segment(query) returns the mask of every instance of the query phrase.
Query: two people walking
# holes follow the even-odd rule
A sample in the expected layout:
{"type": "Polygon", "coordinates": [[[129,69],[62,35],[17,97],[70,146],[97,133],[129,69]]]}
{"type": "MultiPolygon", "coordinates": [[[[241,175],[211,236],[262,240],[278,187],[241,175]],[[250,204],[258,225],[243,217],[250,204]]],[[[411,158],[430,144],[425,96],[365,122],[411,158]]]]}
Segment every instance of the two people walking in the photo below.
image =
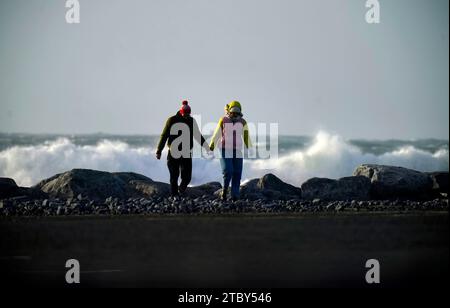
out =
{"type": "Polygon", "coordinates": [[[192,170],[192,156],[193,140],[197,141],[207,152],[211,152],[218,148],[220,155],[220,161],[223,177],[223,188],[221,193],[221,197],[224,201],[228,199],[230,184],[231,186],[231,198],[236,201],[239,197],[239,190],[243,167],[243,147],[249,148],[251,146],[248,126],[243,117],[241,104],[237,101],[233,101],[225,106],[225,115],[220,118],[209,145],[201,133],[195,120],[191,115],[191,109],[187,101],[183,101],[180,109],[175,115],[168,118],[162,133],[157,147],[156,158],[160,160],[162,152],[167,143],[168,148],[167,163],[170,175],[171,195],[176,196],[185,192],[187,187],[191,180],[192,170]],[[178,185],[180,174],[182,182],[178,185]]]}

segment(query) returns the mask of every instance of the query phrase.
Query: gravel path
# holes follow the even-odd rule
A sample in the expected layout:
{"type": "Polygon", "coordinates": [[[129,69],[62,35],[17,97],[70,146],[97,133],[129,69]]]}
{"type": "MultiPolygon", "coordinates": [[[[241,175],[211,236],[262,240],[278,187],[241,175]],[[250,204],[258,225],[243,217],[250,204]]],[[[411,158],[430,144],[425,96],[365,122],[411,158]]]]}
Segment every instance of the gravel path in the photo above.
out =
{"type": "Polygon", "coordinates": [[[82,215],[111,215],[144,214],[198,214],[257,213],[288,213],[311,212],[350,212],[367,211],[371,212],[386,211],[448,211],[448,198],[435,199],[430,201],[395,200],[349,201],[327,201],[316,199],[311,201],[303,200],[253,200],[223,201],[207,195],[198,198],[180,197],[131,198],[124,200],[110,197],[103,200],[90,200],[81,195],[67,200],[55,199],[33,200],[26,197],[16,197],[0,201],[0,216],[47,216],[82,215]]]}

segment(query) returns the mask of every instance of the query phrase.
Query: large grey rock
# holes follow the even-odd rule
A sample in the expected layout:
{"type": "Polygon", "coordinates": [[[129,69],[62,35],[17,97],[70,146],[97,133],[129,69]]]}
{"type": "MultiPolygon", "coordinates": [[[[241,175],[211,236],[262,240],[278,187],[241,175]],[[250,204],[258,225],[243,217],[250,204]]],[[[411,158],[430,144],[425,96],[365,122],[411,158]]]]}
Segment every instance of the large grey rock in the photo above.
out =
{"type": "Polygon", "coordinates": [[[127,197],[138,197],[140,196],[145,197],[162,196],[166,196],[170,194],[170,185],[166,183],[154,181],[148,178],[145,180],[132,180],[128,182],[128,188],[127,197]]]}
{"type": "MultiPolygon", "coordinates": [[[[240,197],[246,199],[255,200],[259,199],[263,199],[267,198],[262,194],[262,192],[258,187],[258,185],[259,179],[252,179],[241,185],[240,190],[240,197]]],[[[217,191],[215,194],[220,195],[220,191],[217,191]]]]}
{"type": "Polygon", "coordinates": [[[19,187],[14,180],[10,178],[0,177],[0,199],[4,199],[9,198],[20,196],[39,197],[44,197],[39,191],[25,187],[19,187]]]}
{"type": "Polygon", "coordinates": [[[325,178],[312,178],[303,183],[301,187],[302,191],[302,195],[304,199],[313,200],[313,199],[330,200],[370,200],[370,195],[371,183],[369,179],[363,176],[354,176],[350,177],[344,177],[337,180],[325,178]]]}
{"type": "Polygon", "coordinates": [[[169,185],[165,183],[156,182],[142,175],[130,172],[124,172],[112,173],[87,169],[73,169],[73,170],[56,175],[40,182],[33,188],[38,189],[46,193],[51,197],[70,198],[75,198],[80,194],[91,199],[104,199],[108,197],[120,198],[122,199],[132,197],[161,195],[169,193],[169,185]]]}
{"type": "Polygon", "coordinates": [[[433,186],[433,182],[430,176],[424,173],[414,170],[401,167],[369,164],[365,164],[356,168],[353,174],[356,176],[364,176],[371,180],[371,195],[373,199],[385,199],[400,198],[413,199],[417,198],[424,199],[433,198],[435,195],[432,190],[433,186]]]}
{"type": "Polygon", "coordinates": [[[249,181],[241,186],[240,190],[241,198],[253,200],[259,199],[280,200],[300,199],[302,195],[302,189],[294,186],[284,182],[273,174],[267,174],[259,179],[254,179],[249,181]]]}
{"type": "Polygon", "coordinates": [[[0,198],[8,198],[14,196],[16,196],[20,189],[14,180],[10,178],[0,177],[0,198]]]}
{"type": "Polygon", "coordinates": [[[433,189],[440,192],[441,193],[448,193],[449,176],[449,172],[448,171],[446,172],[431,172],[427,173],[431,178],[433,182],[433,189]]]}
{"type": "Polygon", "coordinates": [[[198,186],[188,187],[186,192],[189,197],[194,198],[200,197],[205,195],[210,196],[214,196],[214,193],[222,188],[222,185],[218,182],[208,182],[210,183],[203,184],[198,186]]]}

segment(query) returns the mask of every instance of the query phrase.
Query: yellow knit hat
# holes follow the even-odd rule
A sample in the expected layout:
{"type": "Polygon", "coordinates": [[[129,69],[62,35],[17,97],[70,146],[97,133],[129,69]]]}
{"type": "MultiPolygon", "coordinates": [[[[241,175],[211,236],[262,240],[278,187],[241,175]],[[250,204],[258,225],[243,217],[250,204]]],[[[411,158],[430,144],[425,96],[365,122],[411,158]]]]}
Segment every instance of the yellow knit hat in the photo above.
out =
{"type": "Polygon", "coordinates": [[[225,106],[225,111],[228,112],[231,108],[236,107],[238,107],[241,111],[242,113],[242,108],[240,102],[236,101],[232,101],[225,106]]]}

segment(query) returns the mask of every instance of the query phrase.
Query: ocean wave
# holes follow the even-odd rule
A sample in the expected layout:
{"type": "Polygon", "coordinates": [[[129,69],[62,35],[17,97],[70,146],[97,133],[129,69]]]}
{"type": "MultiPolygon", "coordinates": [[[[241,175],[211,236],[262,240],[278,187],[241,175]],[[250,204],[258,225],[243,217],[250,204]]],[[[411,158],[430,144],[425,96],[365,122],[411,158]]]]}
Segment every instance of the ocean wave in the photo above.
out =
{"type": "Polygon", "coordinates": [[[319,132],[315,137],[313,143],[307,149],[300,151],[295,151],[282,156],[275,160],[262,161],[251,162],[248,166],[248,174],[255,178],[273,170],[282,179],[292,184],[299,185],[309,178],[316,177],[320,177],[337,178],[351,175],[357,166],[368,163],[392,165],[404,167],[422,171],[448,171],[449,167],[449,154],[448,149],[442,148],[433,153],[418,149],[412,146],[403,146],[393,151],[377,155],[369,153],[363,153],[361,149],[351,144],[338,135],[332,135],[325,132],[319,132]]]}
{"type": "MultiPolygon", "coordinates": [[[[169,177],[166,165],[165,159],[156,160],[153,147],[133,147],[125,142],[105,139],[98,142],[94,145],[77,145],[67,138],[58,139],[31,146],[16,146],[10,147],[0,152],[0,176],[13,178],[20,186],[30,186],[47,177],[75,168],[86,168],[114,172],[123,171],[143,174],[155,180],[168,182],[169,177]]],[[[447,148],[442,148],[432,153],[409,146],[400,147],[396,150],[378,155],[362,152],[361,149],[337,135],[319,132],[308,147],[300,150],[294,150],[280,156],[276,159],[262,160],[246,160],[243,178],[248,179],[258,177],[270,172],[275,174],[284,180],[295,185],[300,185],[307,179],[313,177],[322,177],[337,178],[350,175],[357,166],[363,163],[370,163],[394,165],[424,171],[449,170],[449,153],[447,148]]],[[[192,184],[196,185],[210,181],[221,181],[220,165],[217,159],[194,159],[192,184]]]]}

